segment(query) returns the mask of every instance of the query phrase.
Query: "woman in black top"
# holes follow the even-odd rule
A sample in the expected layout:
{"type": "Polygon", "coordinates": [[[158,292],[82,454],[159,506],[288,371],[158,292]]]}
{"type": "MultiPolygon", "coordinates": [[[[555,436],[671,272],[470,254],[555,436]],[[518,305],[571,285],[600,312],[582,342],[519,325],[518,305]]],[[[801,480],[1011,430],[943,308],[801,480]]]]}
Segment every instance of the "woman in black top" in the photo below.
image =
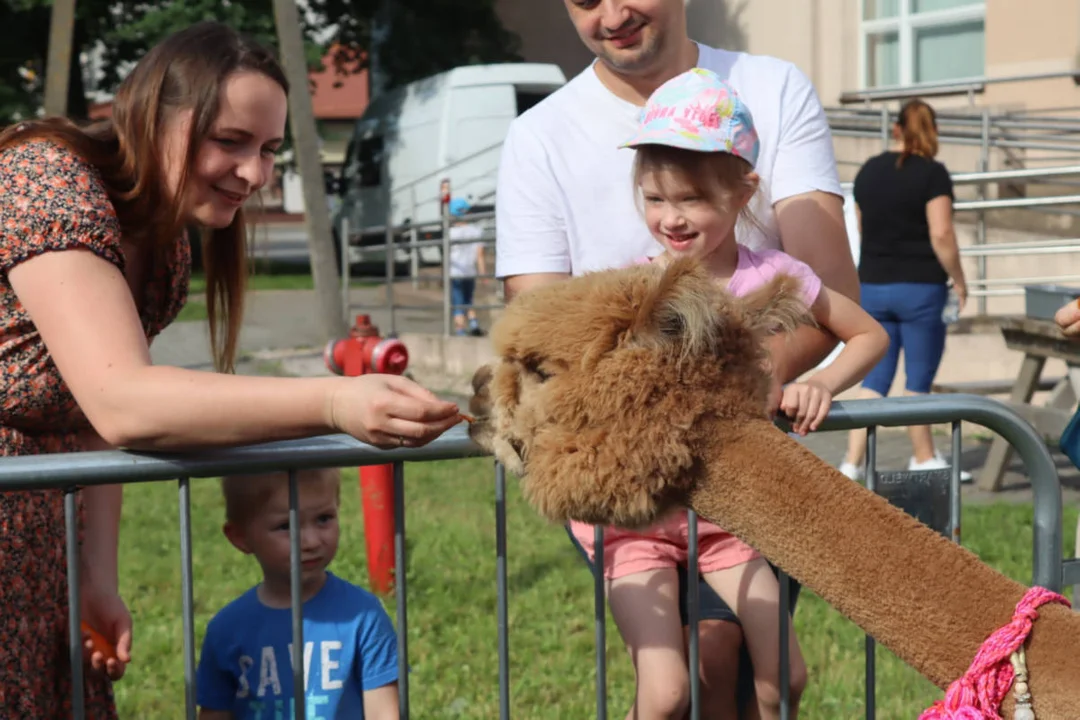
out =
{"type": "MultiPolygon", "coordinates": [[[[893,382],[901,350],[904,354],[907,395],[928,393],[941,361],[945,343],[945,324],[942,317],[951,281],[962,311],[967,295],[952,218],[954,196],[951,178],[945,166],[934,159],[939,147],[934,109],[921,100],[911,100],[903,106],[892,132],[896,148],[868,160],[858,172],[853,188],[861,236],[859,272],[862,306],[886,328],[891,340],[887,354],[862,382],[861,398],[885,397],[893,382]]],[[[908,470],[941,469],[949,465],[934,448],[929,425],[908,428],[914,452],[908,470]]],[[[839,469],[853,479],[861,479],[866,430],[855,430],[850,434],[848,454],[839,469]]]]}

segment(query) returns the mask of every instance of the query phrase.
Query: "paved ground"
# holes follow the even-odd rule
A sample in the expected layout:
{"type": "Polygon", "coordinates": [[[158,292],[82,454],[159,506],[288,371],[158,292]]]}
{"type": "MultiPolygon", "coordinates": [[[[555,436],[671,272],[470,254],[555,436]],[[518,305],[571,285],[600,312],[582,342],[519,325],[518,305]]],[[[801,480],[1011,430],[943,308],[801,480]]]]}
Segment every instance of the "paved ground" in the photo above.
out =
{"type": "MultiPolygon", "coordinates": [[[[248,297],[240,345],[241,353],[298,348],[323,347],[324,334],[317,320],[320,315],[314,292],[298,290],[252,291],[248,297]]],[[[394,284],[394,305],[406,307],[394,311],[397,332],[441,333],[443,327],[441,290],[430,286],[414,289],[409,280],[394,284]]],[[[154,362],[187,367],[210,367],[209,343],[205,322],[185,322],[172,324],[155,342],[152,351],[154,362]]],[[[350,297],[352,316],[366,312],[384,335],[392,331],[385,288],[379,287],[353,288],[350,297]]],[[[477,305],[497,304],[488,284],[478,289],[475,301],[477,305]]],[[[482,310],[479,317],[484,325],[488,324],[488,313],[482,310]]]]}
{"type": "MultiPolygon", "coordinates": [[[[263,291],[250,294],[241,344],[242,363],[237,371],[246,374],[314,375],[327,373],[321,358],[323,332],[313,319],[318,317],[314,293],[305,291],[263,291]]],[[[156,362],[205,369],[211,367],[205,323],[175,323],[159,337],[151,351],[156,362]]],[[[964,502],[1009,501],[1031,501],[1031,491],[1021,460],[1014,459],[1005,478],[1005,490],[992,496],[971,486],[964,486],[964,502]]],[[[906,469],[910,448],[903,430],[882,428],[878,434],[878,463],[881,470],[906,469]]],[[[370,312],[373,321],[386,334],[390,328],[384,288],[357,288],[351,294],[354,312],[370,312]]],[[[438,333],[442,329],[441,308],[407,309],[396,312],[397,331],[438,333]]],[[[975,474],[985,461],[989,446],[987,433],[977,426],[964,424],[963,468],[975,474]]],[[[834,464],[842,458],[846,442],[845,433],[822,433],[807,438],[804,443],[821,457],[834,464]]],[[[1055,454],[1066,502],[1080,504],[1080,474],[1063,455],[1055,454]]],[[[433,304],[441,301],[438,288],[412,288],[409,282],[397,284],[395,291],[397,302],[408,305],[433,304]]],[[[949,455],[948,437],[943,433],[936,438],[940,449],[945,456],[949,455]]],[[[477,302],[488,303],[490,296],[477,302]]]]}

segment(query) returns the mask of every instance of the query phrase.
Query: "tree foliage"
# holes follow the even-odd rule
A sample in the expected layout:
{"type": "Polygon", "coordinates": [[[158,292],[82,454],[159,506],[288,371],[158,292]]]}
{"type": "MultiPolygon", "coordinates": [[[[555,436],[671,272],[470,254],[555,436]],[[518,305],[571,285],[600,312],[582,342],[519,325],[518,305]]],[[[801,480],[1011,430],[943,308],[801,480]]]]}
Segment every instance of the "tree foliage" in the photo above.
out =
{"type": "MultiPolygon", "coordinates": [[[[270,0],[187,0],[170,3],[151,3],[144,0],[78,0],[74,38],[73,71],[79,54],[94,53],[99,61],[101,90],[112,91],[132,64],[149,48],[169,34],[201,20],[212,19],[225,22],[273,47],[277,44],[270,0]]],[[[382,7],[389,10],[389,32],[379,49],[380,66],[390,87],[463,64],[519,60],[517,38],[503,28],[494,10],[494,0],[393,0],[382,7]]],[[[42,100],[52,0],[0,0],[0,125],[21,117],[33,116],[42,100]]],[[[334,47],[333,62],[340,72],[354,72],[364,67],[371,54],[373,31],[381,0],[307,0],[303,18],[309,64],[316,70],[328,49],[334,47]]],[[[86,88],[80,71],[71,74],[68,114],[84,118],[87,111],[86,88]]]]}
{"type": "MultiPolygon", "coordinates": [[[[503,27],[493,8],[494,0],[393,0],[390,6],[390,29],[385,43],[380,46],[380,57],[389,87],[410,82],[459,65],[469,64],[519,61],[519,39],[503,27]]],[[[356,38],[362,46],[366,44],[362,39],[356,38]]]]}

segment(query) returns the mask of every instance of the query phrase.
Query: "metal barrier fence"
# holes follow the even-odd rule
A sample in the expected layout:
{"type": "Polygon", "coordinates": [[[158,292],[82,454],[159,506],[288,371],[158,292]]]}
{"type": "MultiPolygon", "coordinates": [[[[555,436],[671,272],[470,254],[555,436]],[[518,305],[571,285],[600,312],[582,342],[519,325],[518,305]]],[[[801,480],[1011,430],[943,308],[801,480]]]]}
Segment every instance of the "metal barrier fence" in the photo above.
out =
{"type": "MultiPolygon", "coordinates": [[[[68,582],[70,659],[73,674],[74,718],[85,719],[75,494],[78,487],[178,479],[186,716],[190,720],[196,718],[194,616],[191,527],[190,478],[289,470],[291,597],[293,647],[304,647],[300,595],[300,552],[296,471],[303,469],[393,463],[395,492],[395,561],[400,717],[409,718],[405,520],[403,463],[484,456],[459,426],[424,448],[381,451],[346,436],[331,436],[191,454],[149,454],[118,451],[11,457],[0,460],[0,491],[59,489],[64,491],[68,582]]],[[[954,394],[946,398],[932,396],[837,402],[820,430],[869,429],[866,463],[869,488],[873,489],[876,472],[876,427],[945,423],[952,424],[952,458],[949,535],[960,542],[960,421],[975,422],[1003,436],[1024,459],[1033,490],[1033,583],[1059,592],[1064,583],[1080,583],[1080,559],[1062,560],[1062,494],[1053,458],[1033,427],[1001,403],[981,397],[954,394]]],[[[500,719],[510,718],[506,502],[506,476],[501,464],[495,468],[498,683],[500,719]]],[[[597,662],[597,718],[607,718],[604,593],[601,573],[595,579],[597,662]]],[[[690,668],[698,667],[696,582],[689,585],[690,668]]],[[[867,718],[875,717],[874,643],[866,638],[867,718]]],[[[781,717],[788,718],[787,636],[785,623],[781,624],[781,717]]],[[[691,718],[700,717],[700,689],[696,671],[691,673],[691,718]]],[[[692,523],[689,570],[695,573],[697,546],[696,523],[692,523]]],[[[303,687],[304,663],[294,663],[294,687],[303,687]]],[[[306,710],[303,702],[294,704],[294,718],[304,720],[306,710]]],[[[787,606],[787,582],[781,582],[781,614],[787,606]]],[[[602,568],[602,555],[595,564],[602,568]]]]}

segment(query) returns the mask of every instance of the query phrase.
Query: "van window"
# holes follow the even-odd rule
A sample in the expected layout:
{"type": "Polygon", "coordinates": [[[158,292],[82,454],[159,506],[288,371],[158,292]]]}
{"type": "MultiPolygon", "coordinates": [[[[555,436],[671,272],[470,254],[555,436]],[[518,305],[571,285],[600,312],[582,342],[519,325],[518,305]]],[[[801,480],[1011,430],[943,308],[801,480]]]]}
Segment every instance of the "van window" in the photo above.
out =
{"type": "Polygon", "coordinates": [[[541,92],[517,90],[515,94],[516,98],[516,111],[519,116],[537,104],[550,94],[549,92],[541,92]]]}

